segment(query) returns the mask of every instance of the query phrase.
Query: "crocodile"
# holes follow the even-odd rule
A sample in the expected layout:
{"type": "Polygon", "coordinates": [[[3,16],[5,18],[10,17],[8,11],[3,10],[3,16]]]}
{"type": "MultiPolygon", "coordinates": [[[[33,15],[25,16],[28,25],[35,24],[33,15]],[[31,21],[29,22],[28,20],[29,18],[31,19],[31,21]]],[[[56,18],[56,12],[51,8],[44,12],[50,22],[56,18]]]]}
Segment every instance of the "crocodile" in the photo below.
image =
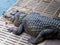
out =
{"type": "Polygon", "coordinates": [[[16,28],[12,27],[8,28],[9,33],[10,32],[13,32],[14,34],[19,35],[23,33],[24,32],[30,35],[31,37],[32,38],[28,39],[28,42],[35,44],[37,44],[44,41],[44,40],[51,39],[60,39],[60,21],[54,19],[44,16],[43,16],[40,14],[36,12],[31,12],[31,13],[24,17],[21,22],[19,26],[16,28]]]}

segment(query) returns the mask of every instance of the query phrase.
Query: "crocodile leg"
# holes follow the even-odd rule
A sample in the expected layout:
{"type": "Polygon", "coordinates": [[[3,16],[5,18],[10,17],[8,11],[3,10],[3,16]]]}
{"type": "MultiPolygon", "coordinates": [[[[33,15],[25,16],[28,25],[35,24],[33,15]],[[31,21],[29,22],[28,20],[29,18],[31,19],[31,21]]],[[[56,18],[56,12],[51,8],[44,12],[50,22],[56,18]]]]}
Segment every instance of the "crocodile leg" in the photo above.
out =
{"type": "Polygon", "coordinates": [[[56,31],[51,29],[44,29],[46,30],[42,30],[36,38],[33,37],[27,41],[31,42],[30,43],[36,44],[41,42],[44,41],[45,36],[44,38],[44,36],[48,35],[46,36],[50,37],[56,33],[56,31]]]}
{"type": "Polygon", "coordinates": [[[8,30],[8,32],[14,32],[12,31],[17,29],[15,27],[10,27],[6,30],[8,30]]]}
{"type": "Polygon", "coordinates": [[[12,27],[8,29],[9,32],[13,32],[14,34],[19,35],[24,31],[23,24],[20,24],[20,26],[16,28],[12,27]]]}
{"type": "Polygon", "coordinates": [[[24,29],[23,24],[19,24],[21,25],[15,30],[13,30],[13,33],[17,35],[20,35],[23,31],[24,33],[24,29]]]}

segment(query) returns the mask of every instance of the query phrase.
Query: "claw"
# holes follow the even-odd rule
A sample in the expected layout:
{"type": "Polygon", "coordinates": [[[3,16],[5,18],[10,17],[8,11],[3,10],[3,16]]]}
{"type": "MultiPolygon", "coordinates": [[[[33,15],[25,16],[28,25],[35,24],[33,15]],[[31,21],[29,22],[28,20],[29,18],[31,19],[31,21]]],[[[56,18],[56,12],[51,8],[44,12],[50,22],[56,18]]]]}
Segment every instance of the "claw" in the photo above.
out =
{"type": "Polygon", "coordinates": [[[12,26],[11,28],[6,29],[8,30],[8,32],[12,32],[13,30],[12,26]]]}
{"type": "Polygon", "coordinates": [[[13,30],[17,30],[15,29],[17,28],[11,27],[7,29],[9,33],[10,32],[13,32],[13,30]]]}

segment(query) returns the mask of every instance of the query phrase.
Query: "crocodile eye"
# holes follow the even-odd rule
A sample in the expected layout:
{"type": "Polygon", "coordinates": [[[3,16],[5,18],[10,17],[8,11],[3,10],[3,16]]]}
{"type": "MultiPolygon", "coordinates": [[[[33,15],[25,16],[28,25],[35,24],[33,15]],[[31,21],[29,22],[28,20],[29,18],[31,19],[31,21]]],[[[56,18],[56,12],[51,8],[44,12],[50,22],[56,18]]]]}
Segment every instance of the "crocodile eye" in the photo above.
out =
{"type": "Polygon", "coordinates": [[[18,12],[19,12],[19,10],[15,11],[18,12]]]}
{"type": "Polygon", "coordinates": [[[6,18],[7,18],[7,16],[3,16],[6,18]]]}

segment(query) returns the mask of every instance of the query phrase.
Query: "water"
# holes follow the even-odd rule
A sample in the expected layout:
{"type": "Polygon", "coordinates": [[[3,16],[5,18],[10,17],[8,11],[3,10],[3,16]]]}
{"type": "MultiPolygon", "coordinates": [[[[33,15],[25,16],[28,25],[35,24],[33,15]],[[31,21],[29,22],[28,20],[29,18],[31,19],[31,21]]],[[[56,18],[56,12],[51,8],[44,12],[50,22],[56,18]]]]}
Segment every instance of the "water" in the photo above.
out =
{"type": "Polygon", "coordinates": [[[2,15],[3,11],[6,11],[9,7],[13,5],[14,2],[15,4],[16,0],[0,0],[0,17],[2,15]]]}

